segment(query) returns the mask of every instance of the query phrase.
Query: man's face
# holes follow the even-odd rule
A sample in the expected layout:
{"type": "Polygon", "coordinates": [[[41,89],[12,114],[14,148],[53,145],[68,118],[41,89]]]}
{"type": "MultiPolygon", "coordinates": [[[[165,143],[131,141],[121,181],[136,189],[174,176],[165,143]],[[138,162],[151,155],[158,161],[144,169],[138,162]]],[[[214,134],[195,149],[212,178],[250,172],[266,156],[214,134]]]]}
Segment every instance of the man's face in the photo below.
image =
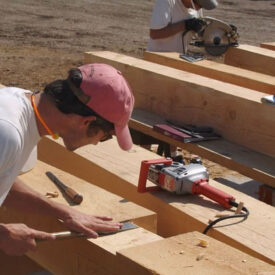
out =
{"type": "Polygon", "coordinates": [[[95,128],[91,131],[89,126],[92,121],[96,119],[93,116],[89,117],[83,117],[75,115],[70,115],[69,126],[64,132],[60,133],[60,136],[63,140],[66,147],[69,151],[73,151],[83,146],[91,144],[96,145],[100,142],[106,141],[111,138],[114,133],[114,130],[109,133],[105,133],[101,128],[95,128]]]}
{"type": "Polygon", "coordinates": [[[64,143],[66,147],[69,151],[73,151],[83,146],[91,144],[96,145],[101,141],[105,139],[106,135],[102,130],[98,130],[98,131],[95,135],[91,136],[92,137],[87,136],[87,131],[72,131],[63,136],[62,136],[64,143]]]}
{"type": "Polygon", "coordinates": [[[201,9],[201,6],[198,4],[197,4],[196,0],[182,0],[182,2],[186,8],[194,8],[195,6],[196,11],[197,10],[201,9]],[[194,6],[192,5],[194,4],[194,6]],[[193,4],[192,3],[193,1],[193,4]]]}

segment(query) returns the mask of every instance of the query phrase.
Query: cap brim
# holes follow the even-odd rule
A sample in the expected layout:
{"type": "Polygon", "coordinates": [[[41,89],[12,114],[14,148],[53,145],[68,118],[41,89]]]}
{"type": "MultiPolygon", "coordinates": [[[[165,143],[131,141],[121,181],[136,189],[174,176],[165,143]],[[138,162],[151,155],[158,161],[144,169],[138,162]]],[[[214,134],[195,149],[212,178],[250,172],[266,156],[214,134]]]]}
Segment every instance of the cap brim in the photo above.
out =
{"type": "Polygon", "coordinates": [[[120,126],[115,126],[115,131],[118,143],[121,149],[128,151],[129,150],[132,148],[133,144],[130,132],[128,126],[129,125],[127,125],[122,127],[120,126]]]}

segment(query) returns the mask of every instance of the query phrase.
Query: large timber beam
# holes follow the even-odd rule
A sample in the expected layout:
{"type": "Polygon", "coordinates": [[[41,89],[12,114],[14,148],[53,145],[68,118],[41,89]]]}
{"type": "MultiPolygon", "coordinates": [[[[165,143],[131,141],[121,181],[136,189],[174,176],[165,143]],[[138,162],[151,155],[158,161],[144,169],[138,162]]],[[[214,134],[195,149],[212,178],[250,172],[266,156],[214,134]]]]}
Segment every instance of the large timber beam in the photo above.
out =
{"type": "Polygon", "coordinates": [[[223,135],[224,138],[232,142],[242,145],[251,149],[275,157],[275,149],[274,145],[275,139],[275,108],[266,104],[261,104],[261,98],[266,94],[234,85],[211,79],[150,62],[116,53],[108,52],[91,52],[84,55],[84,63],[91,63],[96,62],[107,63],[114,66],[122,72],[129,82],[133,90],[135,97],[135,107],[140,108],[164,117],[188,124],[207,125],[211,126],[223,135]]]}
{"type": "Polygon", "coordinates": [[[270,75],[275,76],[275,52],[271,50],[259,47],[248,45],[241,45],[238,47],[229,47],[225,54],[224,63],[230,65],[257,72],[270,75]]]}
{"type": "Polygon", "coordinates": [[[187,61],[180,58],[178,53],[168,52],[154,52],[144,51],[144,59],[148,61],[178,69],[189,72],[204,76],[229,83],[237,85],[254,90],[270,94],[274,94],[275,84],[275,78],[269,75],[259,73],[247,70],[224,64],[209,60],[204,60],[192,63],[187,61]]]}
{"type": "Polygon", "coordinates": [[[256,152],[243,146],[231,143],[223,139],[212,141],[208,141],[196,143],[184,143],[159,133],[153,130],[153,125],[165,123],[165,119],[140,109],[135,109],[129,124],[131,128],[178,147],[183,148],[194,154],[196,154],[203,158],[205,158],[228,168],[236,171],[251,178],[275,188],[275,158],[256,152]]]}
{"type": "MultiPolygon", "coordinates": [[[[171,236],[186,232],[195,231],[202,232],[209,220],[213,218],[217,213],[223,210],[223,208],[207,198],[198,196],[175,196],[167,192],[145,193],[141,194],[137,192],[137,186],[139,174],[140,164],[142,160],[159,158],[156,154],[136,146],[129,152],[121,151],[117,145],[115,139],[96,146],[88,146],[78,150],[77,153],[68,152],[63,146],[44,137],[39,144],[38,149],[39,159],[82,179],[97,185],[111,192],[147,208],[157,213],[158,233],[162,236],[171,236]]],[[[237,201],[243,201],[249,209],[251,213],[249,217],[245,222],[237,223],[230,221],[231,226],[217,227],[209,231],[209,235],[246,253],[270,263],[275,264],[275,251],[274,247],[275,231],[274,225],[271,221],[275,219],[274,208],[235,190],[218,183],[214,180],[210,180],[210,184],[234,196],[237,201]]]]}
{"type": "Polygon", "coordinates": [[[135,275],[163,274],[168,275],[196,274],[205,275],[217,275],[221,274],[225,275],[240,274],[244,275],[259,274],[271,274],[275,273],[275,267],[239,251],[227,245],[202,234],[197,232],[192,232],[172,237],[152,243],[119,251],[118,255],[120,263],[126,270],[132,270],[128,274],[135,275]],[[206,248],[200,245],[201,240],[206,242],[206,248]]]}
{"type": "Polygon", "coordinates": [[[32,273],[43,271],[44,269],[26,256],[9,256],[4,253],[4,252],[0,251],[0,260],[1,274],[6,275],[26,275],[32,273]]]}
{"type": "MultiPolygon", "coordinates": [[[[141,227],[136,229],[94,239],[86,239],[60,240],[38,243],[38,247],[36,251],[27,254],[31,259],[54,274],[58,275],[117,274],[115,270],[116,266],[116,251],[130,247],[162,239],[161,237],[141,227]]],[[[100,215],[112,216],[116,221],[132,220],[135,224],[146,227],[155,232],[156,222],[156,214],[151,211],[144,208],[106,191],[71,175],[39,161],[33,170],[20,176],[23,181],[34,189],[42,194],[51,191],[58,191],[57,187],[49,180],[45,174],[46,171],[51,171],[62,181],[69,186],[73,186],[78,192],[83,194],[84,199],[81,205],[76,205],[72,206],[86,213],[100,215]]],[[[8,223],[21,222],[35,228],[49,232],[55,232],[67,230],[62,223],[53,218],[37,214],[32,214],[10,209],[1,208],[0,221],[8,223]]],[[[68,204],[67,198],[61,195],[57,198],[52,199],[61,203],[68,204]]],[[[55,151],[50,153],[55,155],[55,151]]],[[[62,162],[67,162],[64,158],[62,162]]]]}
{"type": "Polygon", "coordinates": [[[268,50],[273,50],[274,52],[275,48],[275,42],[264,42],[266,43],[262,43],[259,45],[263,48],[270,49],[268,50]]]}

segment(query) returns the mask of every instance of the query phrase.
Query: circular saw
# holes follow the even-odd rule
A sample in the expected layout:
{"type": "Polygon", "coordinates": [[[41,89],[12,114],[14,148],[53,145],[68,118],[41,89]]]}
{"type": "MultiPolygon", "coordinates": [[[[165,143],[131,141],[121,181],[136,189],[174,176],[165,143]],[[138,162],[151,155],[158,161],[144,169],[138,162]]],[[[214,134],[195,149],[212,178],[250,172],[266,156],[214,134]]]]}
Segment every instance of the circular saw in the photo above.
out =
{"type": "Polygon", "coordinates": [[[188,54],[189,47],[192,46],[192,51],[194,51],[194,47],[203,47],[207,53],[213,56],[219,56],[225,53],[229,46],[234,46],[234,47],[238,46],[238,39],[239,35],[237,29],[234,25],[228,24],[220,20],[210,17],[203,17],[198,19],[203,20],[205,24],[199,32],[190,31],[184,34],[183,41],[183,49],[185,54],[188,54]]]}

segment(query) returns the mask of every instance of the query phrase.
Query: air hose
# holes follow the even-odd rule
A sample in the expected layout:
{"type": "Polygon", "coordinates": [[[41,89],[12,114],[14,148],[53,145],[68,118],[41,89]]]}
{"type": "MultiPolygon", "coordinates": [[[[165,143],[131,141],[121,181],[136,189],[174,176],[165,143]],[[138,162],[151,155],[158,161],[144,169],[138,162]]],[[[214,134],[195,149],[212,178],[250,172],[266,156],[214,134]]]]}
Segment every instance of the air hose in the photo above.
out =
{"type": "MultiPolygon", "coordinates": [[[[215,219],[214,221],[210,222],[208,226],[204,229],[203,234],[207,234],[207,233],[211,227],[212,228],[214,225],[223,220],[234,218],[243,218],[242,222],[243,221],[246,220],[249,214],[249,210],[245,207],[243,206],[241,210],[245,212],[246,213],[241,213],[237,214],[229,215],[215,219]]],[[[234,201],[230,201],[229,204],[235,207],[238,207],[239,204],[234,201]]]]}

